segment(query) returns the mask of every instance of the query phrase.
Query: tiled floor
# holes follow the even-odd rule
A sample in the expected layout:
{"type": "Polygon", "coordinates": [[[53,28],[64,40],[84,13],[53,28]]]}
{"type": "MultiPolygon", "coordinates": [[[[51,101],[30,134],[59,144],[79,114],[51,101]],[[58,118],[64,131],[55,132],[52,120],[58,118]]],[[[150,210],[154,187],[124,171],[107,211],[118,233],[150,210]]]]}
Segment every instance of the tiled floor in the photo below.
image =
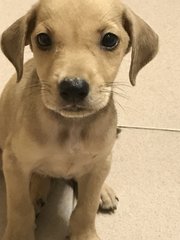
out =
{"type": "Polygon", "coordinates": [[[109,183],[115,188],[120,200],[118,209],[115,215],[111,216],[99,216],[98,221],[98,228],[103,240],[176,240],[180,239],[180,152],[179,144],[180,142],[180,134],[176,133],[156,131],[127,129],[122,131],[114,150],[114,161],[109,180],[109,183]]]}
{"type": "MultiPolygon", "coordinates": [[[[131,87],[128,81],[128,70],[130,59],[130,54],[125,58],[118,75],[117,80],[129,85],[130,87],[122,86],[123,94],[127,95],[128,99],[116,97],[119,120],[119,125],[127,127],[122,129],[122,131],[114,149],[114,161],[111,173],[108,180],[115,188],[120,200],[117,212],[111,216],[98,215],[97,222],[98,230],[103,240],[180,240],[180,49],[179,45],[180,31],[180,4],[179,0],[167,1],[169,0],[153,0],[149,1],[137,0],[124,0],[131,8],[151,25],[160,36],[160,50],[158,55],[154,61],[142,70],[138,76],[136,87],[131,87]],[[166,129],[164,131],[155,129],[166,129]],[[118,104],[122,105],[122,109],[118,104]],[[140,129],[133,128],[140,127],[140,129]]],[[[63,240],[67,223],[72,207],[72,191],[61,182],[55,185],[55,189],[47,206],[41,216],[37,233],[37,240],[63,240]]],[[[0,33],[11,23],[23,14],[35,0],[22,1],[18,0],[4,0],[0,2],[0,33]]],[[[5,83],[14,70],[14,69],[0,52],[0,89],[1,91],[5,83]]],[[[4,216],[5,211],[4,190],[3,178],[1,176],[0,181],[0,239],[5,223],[4,216]]],[[[26,58],[30,57],[30,50],[27,48],[26,58]]]]}

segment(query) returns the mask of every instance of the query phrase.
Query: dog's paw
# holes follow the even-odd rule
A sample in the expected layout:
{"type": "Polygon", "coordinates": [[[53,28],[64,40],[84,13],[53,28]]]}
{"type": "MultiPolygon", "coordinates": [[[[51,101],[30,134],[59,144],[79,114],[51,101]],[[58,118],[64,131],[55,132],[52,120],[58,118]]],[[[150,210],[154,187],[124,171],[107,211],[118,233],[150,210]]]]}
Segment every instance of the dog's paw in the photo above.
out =
{"type": "Polygon", "coordinates": [[[117,196],[115,194],[112,188],[105,184],[104,184],[101,191],[99,207],[98,211],[104,213],[114,213],[114,212],[117,208],[117,207],[119,200],[117,196]]]}

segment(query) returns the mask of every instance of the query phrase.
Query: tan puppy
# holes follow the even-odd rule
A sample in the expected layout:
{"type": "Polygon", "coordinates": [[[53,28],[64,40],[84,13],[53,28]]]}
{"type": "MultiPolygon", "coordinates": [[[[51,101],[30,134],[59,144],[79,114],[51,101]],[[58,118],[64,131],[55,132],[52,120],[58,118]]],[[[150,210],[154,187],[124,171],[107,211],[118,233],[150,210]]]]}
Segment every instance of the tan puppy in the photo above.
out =
{"type": "Polygon", "coordinates": [[[95,228],[95,218],[99,203],[100,195],[102,208],[115,208],[115,196],[107,186],[103,185],[111,165],[111,152],[116,136],[116,127],[117,123],[112,91],[114,79],[124,56],[132,46],[132,59],[130,71],[130,81],[134,86],[136,76],[139,70],[153,58],[157,52],[158,46],[158,37],[148,25],[125,6],[117,0],[99,0],[95,1],[89,0],[42,0],[33,7],[26,15],[18,20],[3,33],[1,43],[3,52],[15,67],[17,72],[8,83],[1,97],[0,104],[0,152],[2,151],[3,168],[7,190],[7,226],[3,240],[34,240],[34,222],[35,216],[32,201],[36,202],[41,196],[46,197],[49,187],[49,180],[34,174],[56,177],[73,178],[78,182],[78,202],[70,220],[70,240],[99,240],[95,228]],[[23,66],[23,57],[24,47],[29,44],[35,57],[23,66]]]}

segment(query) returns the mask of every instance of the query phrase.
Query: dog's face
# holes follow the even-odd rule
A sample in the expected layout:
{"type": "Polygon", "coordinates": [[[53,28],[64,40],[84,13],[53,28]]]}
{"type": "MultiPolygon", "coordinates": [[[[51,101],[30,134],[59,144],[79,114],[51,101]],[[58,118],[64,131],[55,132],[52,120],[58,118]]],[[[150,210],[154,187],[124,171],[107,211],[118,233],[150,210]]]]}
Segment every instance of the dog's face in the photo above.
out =
{"type": "Polygon", "coordinates": [[[57,112],[66,117],[84,117],[94,113],[105,107],[108,103],[111,96],[113,83],[123,57],[128,51],[130,46],[132,46],[132,60],[130,72],[130,81],[134,85],[136,76],[139,70],[148,62],[152,59],[157,51],[158,42],[157,37],[150,27],[117,0],[100,0],[96,1],[88,0],[41,0],[27,15],[19,20],[6,31],[2,38],[2,48],[5,54],[16,67],[19,80],[22,75],[22,59],[23,49],[25,44],[30,44],[34,55],[36,70],[42,86],[42,96],[43,102],[47,108],[57,112]],[[20,33],[17,40],[17,45],[15,50],[10,52],[8,42],[12,37],[12,28],[17,28],[20,33]],[[16,51],[18,46],[19,52],[16,51]]]}
{"type": "Polygon", "coordinates": [[[127,50],[129,43],[129,38],[120,21],[117,17],[119,13],[114,6],[108,1],[98,1],[95,5],[93,1],[77,0],[79,1],[67,0],[69,1],[57,1],[55,6],[49,1],[42,1],[38,10],[36,26],[31,36],[31,42],[36,64],[37,73],[43,86],[42,93],[44,104],[49,108],[58,112],[64,116],[71,117],[85,116],[93,113],[105,107],[109,100],[111,93],[111,87],[121,61],[127,50]]]}

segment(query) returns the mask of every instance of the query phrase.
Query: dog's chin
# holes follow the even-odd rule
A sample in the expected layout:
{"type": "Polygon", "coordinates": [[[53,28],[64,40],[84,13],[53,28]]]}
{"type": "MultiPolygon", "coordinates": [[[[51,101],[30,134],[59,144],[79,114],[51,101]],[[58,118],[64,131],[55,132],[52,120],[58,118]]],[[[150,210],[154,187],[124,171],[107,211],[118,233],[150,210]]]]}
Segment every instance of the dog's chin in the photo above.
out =
{"type": "Polygon", "coordinates": [[[95,113],[95,111],[81,110],[74,111],[66,110],[61,110],[60,112],[60,116],[61,115],[66,118],[84,118],[89,116],[95,113]]]}
{"type": "Polygon", "coordinates": [[[54,106],[51,105],[46,102],[45,105],[46,108],[56,113],[57,113],[66,118],[84,118],[89,116],[92,115],[97,112],[97,110],[82,108],[83,109],[79,108],[62,108],[54,106]]]}
{"type": "Polygon", "coordinates": [[[57,113],[66,118],[85,118],[87,117],[95,114],[106,107],[107,106],[109,101],[100,101],[99,104],[94,104],[86,105],[88,106],[82,105],[83,106],[76,104],[66,105],[62,106],[58,104],[50,104],[50,102],[46,100],[48,99],[43,98],[43,101],[46,108],[52,111],[57,113]]]}

